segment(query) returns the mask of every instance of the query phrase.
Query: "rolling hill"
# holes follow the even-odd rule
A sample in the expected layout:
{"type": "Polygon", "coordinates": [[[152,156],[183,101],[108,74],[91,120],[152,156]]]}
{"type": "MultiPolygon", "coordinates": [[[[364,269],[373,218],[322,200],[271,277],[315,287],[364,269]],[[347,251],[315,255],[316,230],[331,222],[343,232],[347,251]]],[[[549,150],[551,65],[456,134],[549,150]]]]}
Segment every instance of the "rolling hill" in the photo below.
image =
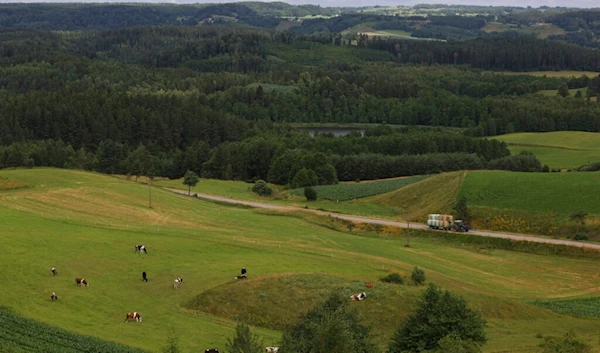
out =
{"type": "MultiPolygon", "coordinates": [[[[480,251],[476,248],[437,240],[423,235],[412,240],[410,249],[399,239],[355,235],[327,228],[298,217],[289,217],[211,203],[153,188],[152,208],[148,208],[148,186],[99,174],[57,169],[0,170],[0,176],[27,184],[32,187],[0,191],[0,235],[3,240],[3,255],[0,259],[0,283],[12,283],[10,291],[0,291],[0,301],[19,315],[71,331],[152,351],[160,349],[170,328],[175,332],[184,351],[196,351],[212,347],[223,347],[226,338],[231,336],[236,320],[246,320],[268,345],[278,343],[281,327],[315,303],[329,290],[356,291],[365,280],[373,282],[390,271],[407,275],[415,265],[425,270],[428,280],[463,295],[476,308],[480,309],[488,321],[489,342],[483,352],[533,348],[540,342],[535,333],[562,335],[567,327],[576,330],[583,339],[597,346],[596,318],[576,318],[528,304],[533,301],[597,295],[600,282],[595,259],[556,257],[496,250],[480,251]],[[143,323],[122,323],[126,311],[138,311],[144,315],[143,323]],[[250,280],[237,283],[233,278],[241,267],[247,267],[250,280]],[[91,287],[82,288],[75,285],[73,278],[85,276],[91,287]],[[172,282],[177,276],[186,279],[180,289],[173,291],[172,282]],[[149,254],[135,254],[134,244],[145,244],[149,254]],[[47,296],[53,290],[60,296],[60,301],[51,302],[47,296]],[[59,276],[49,276],[50,267],[58,267],[59,276]],[[141,271],[148,272],[149,283],[141,281],[141,271]],[[306,294],[301,306],[295,299],[302,293],[306,294]]],[[[399,287],[377,284],[369,300],[356,304],[366,323],[375,322],[376,343],[385,346],[396,327],[409,312],[422,288],[410,285],[399,287]]]]}

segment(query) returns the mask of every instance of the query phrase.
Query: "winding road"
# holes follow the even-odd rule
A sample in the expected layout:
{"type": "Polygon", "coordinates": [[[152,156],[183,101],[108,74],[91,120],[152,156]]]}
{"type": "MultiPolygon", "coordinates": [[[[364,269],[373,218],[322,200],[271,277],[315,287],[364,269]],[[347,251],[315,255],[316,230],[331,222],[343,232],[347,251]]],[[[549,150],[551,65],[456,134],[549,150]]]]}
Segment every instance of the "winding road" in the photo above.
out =
{"type": "MultiPolygon", "coordinates": [[[[429,226],[418,223],[403,222],[381,219],[329,212],[303,208],[270,204],[258,202],[240,200],[226,197],[200,193],[195,193],[197,197],[202,199],[251,207],[281,211],[309,212],[317,215],[328,216],[349,221],[384,225],[405,228],[425,230],[430,230],[429,226]]],[[[595,249],[600,250],[600,244],[589,243],[567,240],[538,237],[519,234],[472,230],[468,234],[490,237],[532,242],[554,244],[595,249]]],[[[178,189],[168,188],[163,189],[187,196],[187,191],[178,189]]]]}

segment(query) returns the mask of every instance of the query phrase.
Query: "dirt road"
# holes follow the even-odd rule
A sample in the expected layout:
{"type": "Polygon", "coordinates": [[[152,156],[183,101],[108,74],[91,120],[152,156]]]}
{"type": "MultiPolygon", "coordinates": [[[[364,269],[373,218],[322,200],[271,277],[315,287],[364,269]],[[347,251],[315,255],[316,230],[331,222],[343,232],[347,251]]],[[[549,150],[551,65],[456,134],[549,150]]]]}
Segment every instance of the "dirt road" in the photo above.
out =
{"type": "MultiPolygon", "coordinates": [[[[197,197],[203,199],[227,203],[249,206],[255,208],[259,208],[283,211],[301,211],[356,222],[386,225],[403,228],[430,230],[428,226],[423,224],[403,222],[374,218],[350,215],[289,206],[285,206],[249,201],[239,200],[226,197],[200,193],[196,193],[197,197]]],[[[575,241],[546,238],[517,234],[486,231],[471,230],[469,234],[477,235],[487,237],[510,239],[518,241],[524,241],[582,247],[596,249],[600,250],[600,244],[587,243],[575,241]]],[[[166,190],[180,194],[187,195],[187,191],[178,189],[166,188],[166,190]]]]}

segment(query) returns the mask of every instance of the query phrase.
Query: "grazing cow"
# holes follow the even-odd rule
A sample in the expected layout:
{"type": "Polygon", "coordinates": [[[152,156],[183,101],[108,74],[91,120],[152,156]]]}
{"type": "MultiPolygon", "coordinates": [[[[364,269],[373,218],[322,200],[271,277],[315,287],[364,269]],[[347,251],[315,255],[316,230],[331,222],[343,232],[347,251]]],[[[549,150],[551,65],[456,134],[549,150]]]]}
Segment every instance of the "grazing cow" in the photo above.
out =
{"type": "Polygon", "coordinates": [[[178,278],[174,280],[174,289],[178,289],[181,284],[183,281],[183,279],[182,278],[178,278]]]}
{"type": "Polygon", "coordinates": [[[54,293],[56,292],[52,292],[50,298],[51,296],[51,300],[54,301],[58,299],[58,296],[54,293]]]}
{"type": "Polygon", "coordinates": [[[205,352],[206,353],[219,353],[218,349],[214,348],[210,349],[206,349],[205,352]]]}
{"type": "Polygon", "coordinates": [[[52,276],[56,276],[57,275],[57,271],[55,267],[52,267],[51,270],[51,274],[52,276]]]}
{"type": "Polygon", "coordinates": [[[130,319],[134,319],[138,322],[142,322],[142,318],[140,314],[137,312],[130,312],[126,314],[126,318],[125,323],[127,323],[130,319]]]}
{"type": "Polygon", "coordinates": [[[137,252],[141,253],[144,252],[142,253],[147,253],[147,250],[144,245],[135,245],[135,250],[136,254],[137,252]]]}
{"type": "Polygon", "coordinates": [[[361,293],[352,295],[351,298],[354,301],[361,301],[365,299],[366,297],[366,293],[364,292],[361,293]]]}
{"type": "Polygon", "coordinates": [[[278,349],[280,348],[276,347],[266,347],[266,348],[265,352],[268,353],[278,353],[278,349]]]}
{"type": "Polygon", "coordinates": [[[87,281],[83,278],[76,278],[76,284],[81,285],[79,286],[85,287],[83,286],[89,287],[89,285],[87,281]]]}
{"type": "Polygon", "coordinates": [[[237,276],[235,276],[235,279],[245,279],[247,278],[246,274],[247,272],[246,268],[242,268],[241,270],[241,274],[237,276]]]}
{"type": "Polygon", "coordinates": [[[365,283],[366,288],[373,288],[374,286],[374,284],[372,283],[365,283]]]}
{"type": "Polygon", "coordinates": [[[148,281],[146,272],[144,272],[146,271],[142,272],[142,275],[143,281],[147,282],[148,281]]]}

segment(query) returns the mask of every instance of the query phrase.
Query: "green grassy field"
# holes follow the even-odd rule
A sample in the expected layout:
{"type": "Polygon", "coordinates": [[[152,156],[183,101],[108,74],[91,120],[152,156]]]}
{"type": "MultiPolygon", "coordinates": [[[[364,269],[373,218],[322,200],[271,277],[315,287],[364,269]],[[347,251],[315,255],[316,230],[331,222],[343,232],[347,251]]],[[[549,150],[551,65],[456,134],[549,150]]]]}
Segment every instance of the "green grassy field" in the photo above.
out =
{"type": "Polygon", "coordinates": [[[29,186],[28,184],[6,178],[0,178],[0,191],[5,190],[16,189],[21,188],[25,188],[29,186]]]}
{"type": "MultiPolygon", "coordinates": [[[[375,181],[365,181],[358,183],[342,183],[335,185],[322,185],[314,187],[317,192],[318,198],[331,201],[347,201],[385,193],[402,188],[413,183],[420,181],[428,177],[426,176],[414,176],[416,177],[399,178],[375,181]]],[[[287,193],[295,196],[303,196],[304,188],[291,190],[287,193]]]]}
{"type": "Polygon", "coordinates": [[[179,337],[183,352],[200,351],[209,347],[222,348],[227,337],[232,334],[237,316],[222,311],[228,308],[246,318],[268,346],[277,343],[281,333],[267,319],[276,317],[279,324],[288,320],[322,299],[326,289],[357,290],[362,282],[376,282],[370,298],[355,305],[363,315],[366,323],[375,321],[376,342],[385,346],[396,327],[408,314],[422,287],[394,287],[376,281],[392,270],[407,276],[415,265],[425,269],[428,281],[461,294],[488,319],[488,342],[483,352],[493,352],[537,347],[536,333],[559,335],[572,328],[586,341],[598,348],[597,331],[599,320],[558,314],[526,303],[533,301],[598,295],[600,291],[600,277],[595,259],[545,256],[496,250],[482,252],[456,244],[452,245],[426,238],[413,239],[408,249],[403,239],[358,236],[320,226],[297,217],[269,215],[249,209],[225,206],[175,194],[156,188],[153,192],[153,209],[147,208],[148,190],[146,185],[91,173],[52,169],[0,170],[0,176],[26,183],[34,187],[0,192],[0,235],[3,241],[0,262],[0,283],[11,283],[10,290],[0,291],[0,302],[20,315],[71,331],[152,351],[159,351],[171,326],[179,337]],[[127,311],[139,311],[144,317],[144,323],[122,323],[127,311]],[[248,267],[250,280],[237,283],[233,278],[241,267],[248,267]],[[74,284],[74,277],[85,277],[91,285],[83,289],[74,284]],[[134,244],[145,244],[149,254],[134,254],[134,244]],[[171,284],[177,276],[185,279],[180,289],[174,291],[171,284]],[[308,295],[301,305],[291,306],[302,292],[308,295]],[[48,296],[53,290],[60,296],[59,302],[51,302],[48,296]],[[141,282],[141,271],[148,272],[149,283],[141,282]],[[57,267],[59,276],[50,276],[50,267],[57,267]]]}
{"type": "Polygon", "coordinates": [[[530,211],[553,212],[569,214],[580,210],[584,210],[592,214],[600,214],[600,203],[595,192],[597,190],[600,177],[599,173],[520,173],[516,172],[482,171],[468,173],[461,187],[459,196],[465,196],[473,206],[530,211]]]}
{"type": "Polygon", "coordinates": [[[600,133],[563,131],[557,132],[535,133],[520,133],[503,135],[494,137],[495,139],[506,142],[513,154],[526,150],[533,152],[543,164],[547,164],[552,168],[574,168],[592,162],[600,161],[600,133]]]}

